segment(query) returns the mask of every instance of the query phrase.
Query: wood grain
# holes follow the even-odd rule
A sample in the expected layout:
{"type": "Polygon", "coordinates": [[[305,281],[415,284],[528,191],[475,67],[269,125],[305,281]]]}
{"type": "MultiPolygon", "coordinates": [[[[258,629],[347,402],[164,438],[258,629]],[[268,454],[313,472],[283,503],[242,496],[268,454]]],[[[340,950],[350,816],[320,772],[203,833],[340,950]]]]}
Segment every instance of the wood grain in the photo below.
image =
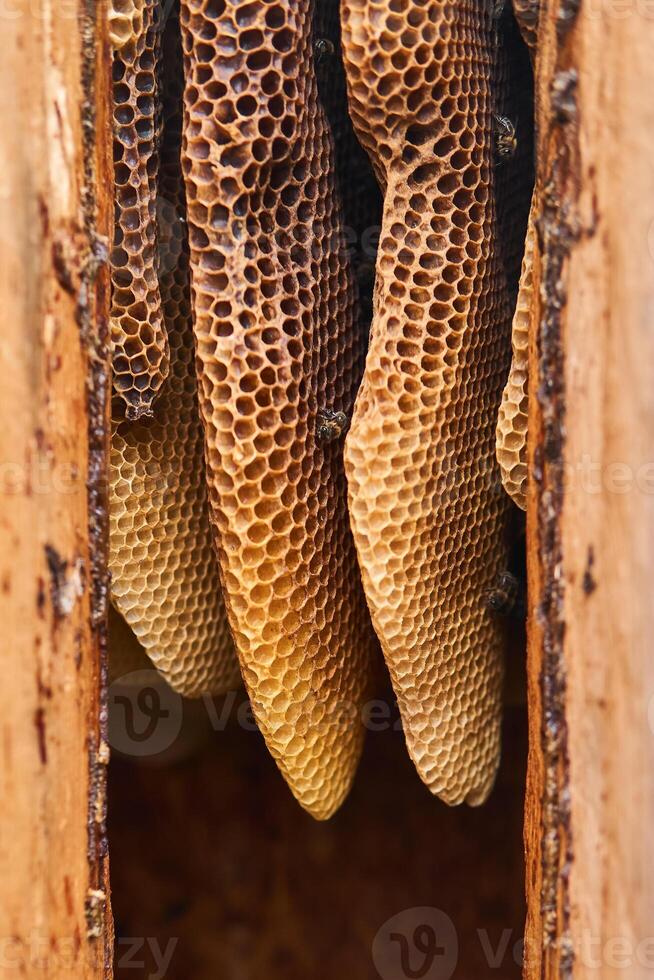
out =
{"type": "Polygon", "coordinates": [[[105,580],[103,496],[106,426],[107,245],[111,223],[108,99],[109,70],[105,3],[20,0],[3,8],[0,59],[4,93],[0,106],[0,293],[3,315],[0,355],[3,421],[0,431],[0,617],[3,639],[3,682],[0,688],[2,763],[0,770],[0,976],[101,977],[110,971],[111,933],[104,834],[106,745],[102,725],[101,625],[104,613],[105,580]]]}
{"type": "Polygon", "coordinates": [[[652,247],[654,184],[651,143],[654,22],[643,7],[546,2],[541,18],[537,72],[538,162],[545,197],[539,227],[541,240],[540,299],[531,361],[529,547],[530,569],[529,692],[531,739],[526,821],[528,915],[526,978],[646,977],[653,970],[654,880],[652,873],[654,786],[654,737],[651,708],[654,685],[652,577],[654,573],[654,495],[651,434],[654,429],[654,255],[652,247]]]}

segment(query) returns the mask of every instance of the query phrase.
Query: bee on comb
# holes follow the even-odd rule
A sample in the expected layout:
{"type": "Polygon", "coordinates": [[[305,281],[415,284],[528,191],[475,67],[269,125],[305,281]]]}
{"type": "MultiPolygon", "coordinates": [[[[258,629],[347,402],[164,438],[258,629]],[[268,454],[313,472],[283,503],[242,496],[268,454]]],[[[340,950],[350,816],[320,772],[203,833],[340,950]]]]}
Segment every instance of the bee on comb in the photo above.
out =
{"type": "Polygon", "coordinates": [[[515,154],[517,147],[517,136],[515,124],[507,117],[502,115],[494,114],[495,130],[495,148],[498,162],[504,162],[512,158],[515,154]]]}

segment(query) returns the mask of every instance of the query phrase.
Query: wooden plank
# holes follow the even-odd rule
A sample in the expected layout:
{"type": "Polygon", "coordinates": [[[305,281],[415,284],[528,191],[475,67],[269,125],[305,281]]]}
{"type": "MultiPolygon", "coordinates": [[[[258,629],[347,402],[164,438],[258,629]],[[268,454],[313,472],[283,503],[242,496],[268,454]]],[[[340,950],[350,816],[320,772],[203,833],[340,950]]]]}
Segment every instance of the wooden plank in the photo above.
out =
{"type": "Polygon", "coordinates": [[[1,763],[0,770],[0,976],[98,977],[110,974],[111,933],[104,826],[105,772],[108,752],[104,736],[101,656],[105,593],[103,482],[107,425],[107,252],[111,218],[109,83],[110,74],[105,3],[92,0],[17,0],[2,10],[0,59],[4,93],[0,105],[0,291],[4,323],[0,338],[3,420],[0,432],[0,621],[2,625],[3,682],[0,687],[1,763]]]}
{"type": "Polygon", "coordinates": [[[538,160],[546,196],[540,226],[542,261],[536,344],[532,352],[530,500],[529,504],[530,596],[529,663],[531,742],[526,822],[528,914],[525,977],[649,976],[654,968],[654,880],[651,857],[654,847],[654,733],[652,726],[654,683],[652,580],[654,576],[654,470],[652,452],[654,425],[654,254],[653,243],[654,158],[653,151],[654,19],[645,4],[596,4],[546,1],[541,19],[538,76],[538,160]]]}

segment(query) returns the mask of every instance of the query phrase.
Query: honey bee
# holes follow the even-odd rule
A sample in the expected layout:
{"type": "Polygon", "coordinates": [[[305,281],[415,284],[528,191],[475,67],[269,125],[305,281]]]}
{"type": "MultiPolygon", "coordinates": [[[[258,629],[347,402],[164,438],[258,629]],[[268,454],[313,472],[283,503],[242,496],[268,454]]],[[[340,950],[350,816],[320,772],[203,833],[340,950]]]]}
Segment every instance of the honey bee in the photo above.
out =
{"type": "Polygon", "coordinates": [[[493,18],[498,21],[502,18],[505,8],[506,0],[492,0],[491,6],[492,14],[493,18]]]}
{"type": "Polygon", "coordinates": [[[314,48],[314,52],[315,64],[318,65],[330,58],[335,54],[335,48],[333,43],[331,40],[324,38],[320,38],[315,41],[314,48]]]}
{"type": "Polygon", "coordinates": [[[495,149],[500,162],[506,161],[514,156],[517,148],[517,141],[516,126],[508,117],[497,114],[494,115],[495,129],[495,149]]]}
{"type": "Polygon", "coordinates": [[[316,436],[319,442],[324,443],[330,442],[339,438],[348,427],[349,423],[347,414],[340,412],[324,409],[317,412],[316,436]]]}
{"type": "Polygon", "coordinates": [[[494,587],[488,590],[486,602],[487,606],[491,611],[502,615],[523,618],[525,614],[525,604],[524,585],[522,581],[509,572],[505,571],[499,574],[494,587]]]}

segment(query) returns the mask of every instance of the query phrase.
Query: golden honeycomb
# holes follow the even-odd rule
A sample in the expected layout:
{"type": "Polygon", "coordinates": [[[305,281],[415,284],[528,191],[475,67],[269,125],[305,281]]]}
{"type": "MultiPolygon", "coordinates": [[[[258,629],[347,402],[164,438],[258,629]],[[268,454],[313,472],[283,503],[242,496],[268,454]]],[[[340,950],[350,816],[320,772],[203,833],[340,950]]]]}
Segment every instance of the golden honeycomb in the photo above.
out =
{"type": "Polygon", "coordinates": [[[352,118],[385,193],[370,347],[345,451],[351,520],[369,606],[398,698],[408,749],[423,781],[447,803],[481,804],[489,792],[498,766],[504,626],[488,607],[487,596],[508,558],[505,539],[508,499],[502,494],[494,456],[495,426],[503,384],[508,373],[511,306],[508,284],[496,247],[493,73],[497,64],[498,33],[491,4],[476,0],[408,4],[402,0],[342,0],[343,45],[352,118]]]}
{"type": "Polygon", "coordinates": [[[222,692],[240,684],[238,668],[227,623],[219,580],[218,562],[212,545],[205,475],[203,437],[199,415],[191,318],[188,254],[183,218],[184,198],[179,153],[181,138],[181,51],[173,17],[166,26],[164,39],[167,67],[164,97],[164,138],[161,155],[159,192],[167,210],[178,219],[168,221],[163,228],[161,247],[168,260],[162,269],[161,290],[165,324],[170,340],[170,374],[154,409],[154,417],[132,422],[124,420],[114,423],[110,459],[110,561],[112,601],[160,672],[177,692],[190,696],[222,692]]]}
{"type": "Polygon", "coordinates": [[[111,334],[114,391],[124,403],[124,412],[129,420],[148,414],[169,370],[169,348],[161,306],[156,241],[157,159],[160,123],[158,66],[160,45],[159,0],[113,0],[110,12],[110,27],[113,45],[114,189],[115,222],[111,266],[112,289],[111,334]]]}
{"type": "Polygon", "coordinates": [[[348,792],[362,747],[361,713],[374,643],[349,528],[342,451],[343,426],[322,424],[341,413],[349,417],[363,364],[362,343],[353,330],[352,284],[340,237],[340,216],[334,193],[333,146],[316,90],[310,0],[287,4],[225,0],[181,0],[186,77],[183,164],[186,181],[196,343],[199,361],[200,399],[205,428],[210,493],[226,603],[241,667],[257,721],[271,752],[298,801],[317,819],[331,815],[348,792]]]}
{"type": "MultiPolygon", "coordinates": [[[[538,195],[534,190],[525,242],[517,301],[512,326],[512,361],[508,379],[503,393],[498,419],[496,438],[496,453],[504,487],[517,506],[525,511],[527,504],[528,355],[530,325],[535,297],[533,272],[537,251],[537,238],[535,228],[536,216],[538,212],[538,195]]],[[[514,0],[514,9],[518,26],[533,58],[535,54],[539,12],[539,0],[514,0]]]]}
{"type": "Polygon", "coordinates": [[[532,215],[530,215],[517,303],[512,326],[512,361],[508,380],[503,393],[498,419],[496,438],[496,452],[504,487],[515,503],[522,509],[526,510],[527,488],[527,434],[528,412],[528,364],[530,325],[533,302],[533,267],[536,236],[532,215]]]}
{"type": "Polygon", "coordinates": [[[118,51],[134,42],[134,39],[142,36],[144,23],[144,11],[147,0],[111,0],[108,11],[109,31],[110,42],[113,48],[118,51]]]}

